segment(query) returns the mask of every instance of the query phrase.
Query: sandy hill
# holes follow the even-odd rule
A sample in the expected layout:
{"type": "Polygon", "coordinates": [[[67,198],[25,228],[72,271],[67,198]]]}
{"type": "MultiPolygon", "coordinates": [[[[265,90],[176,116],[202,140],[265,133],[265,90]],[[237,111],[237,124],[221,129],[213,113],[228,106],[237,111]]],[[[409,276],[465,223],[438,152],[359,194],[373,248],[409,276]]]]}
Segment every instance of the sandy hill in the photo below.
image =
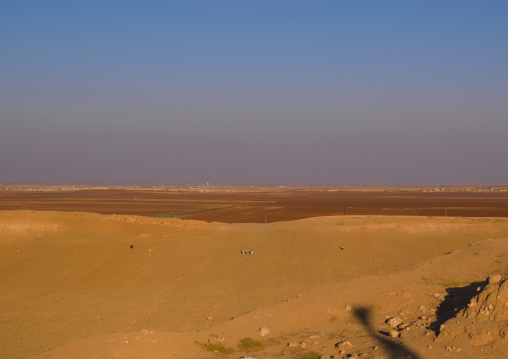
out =
{"type": "Polygon", "coordinates": [[[493,219],[358,216],[354,217],[327,217],[269,224],[227,224],[127,216],[108,216],[86,213],[3,211],[0,216],[0,303],[3,313],[0,325],[2,340],[0,358],[22,358],[32,356],[39,358],[215,358],[220,355],[228,358],[253,357],[261,358],[292,357],[312,353],[338,358],[353,354],[365,357],[388,358],[411,355],[415,358],[437,358],[446,354],[451,358],[502,358],[506,348],[502,335],[492,334],[492,340],[481,345],[464,339],[469,335],[440,335],[441,325],[462,310],[456,297],[469,300],[483,288],[485,278],[494,274],[506,274],[508,219],[493,219]],[[195,342],[217,344],[236,349],[232,354],[209,352],[195,342]],[[237,346],[244,337],[263,343],[263,348],[253,352],[237,346]],[[395,328],[384,322],[393,316],[402,320],[395,328]],[[241,250],[253,247],[254,255],[241,255],[241,250]],[[257,331],[266,326],[270,332],[262,337],[257,331]],[[462,284],[462,292],[449,288],[462,284]],[[389,338],[392,331],[397,331],[397,337],[389,338]]]}

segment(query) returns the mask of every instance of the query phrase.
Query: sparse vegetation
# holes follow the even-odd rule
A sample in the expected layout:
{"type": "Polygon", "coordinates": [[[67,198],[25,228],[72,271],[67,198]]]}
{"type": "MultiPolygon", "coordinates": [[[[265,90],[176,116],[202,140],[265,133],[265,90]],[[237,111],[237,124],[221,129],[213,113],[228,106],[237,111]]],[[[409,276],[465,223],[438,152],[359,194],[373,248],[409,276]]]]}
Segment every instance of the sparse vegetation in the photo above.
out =
{"type": "Polygon", "coordinates": [[[161,214],[152,216],[152,217],[159,218],[179,218],[183,216],[179,214],[170,213],[168,214],[161,214]]]}
{"type": "Polygon", "coordinates": [[[311,352],[304,353],[300,354],[295,358],[297,359],[319,359],[324,355],[318,352],[311,351],[311,352]]]}
{"type": "Polygon", "coordinates": [[[234,352],[234,349],[230,347],[225,347],[223,344],[219,343],[204,343],[196,341],[196,344],[200,345],[204,350],[212,352],[217,352],[223,354],[230,354],[234,352]]]}
{"type": "Polygon", "coordinates": [[[478,217],[474,218],[469,218],[471,224],[472,223],[495,223],[500,222],[505,220],[504,218],[500,218],[496,217],[497,218],[485,217],[478,217]]]}
{"type": "Polygon", "coordinates": [[[261,342],[248,337],[241,339],[239,344],[238,345],[238,349],[244,351],[249,351],[256,350],[260,349],[264,347],[264,344],[261,342]]]}

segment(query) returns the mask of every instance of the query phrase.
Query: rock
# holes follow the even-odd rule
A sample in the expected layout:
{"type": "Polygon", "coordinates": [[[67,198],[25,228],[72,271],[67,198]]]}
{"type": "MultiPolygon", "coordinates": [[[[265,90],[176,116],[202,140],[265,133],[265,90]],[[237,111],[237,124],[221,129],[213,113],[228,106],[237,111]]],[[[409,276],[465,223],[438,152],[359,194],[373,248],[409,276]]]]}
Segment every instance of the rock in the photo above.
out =
{"type": "Polygon", "coordinates": [[[470,339],[470,343],[474,346],[481,346],[487,344],[491,342],[495,339],[490,333],[490,332],[485,333],[481,331],[476,332],[470,333],[469,337],[470,339]]]}
{"type": "Polygon", "coordinates": [[[391,327],[395,327],[401,324],[402,322],[402,320],[398,317],[393,317],[389,319],[385,322],[391,327]]]}
{"type": "Polygon", "coordinates": [[[353,347],[352,343],[349,341],[344,341],[336,344],[335,347],[339,349],[340,350],[345,350],[352,349],[353,347]]]}
{"type": "Polygon", "coordinates": [[[349,304],[345,306],[345,310],[347,311],[351,311],[352,308],[351,305],[350,306],[349,304]]]}
{"type": "Polygon", "coordinates": [[[330,359],[332,358],[328,355],[324,355],[319,357],[321,358],[319,359],[330,359]]]}
{"type": "Polygon", "coordinates": [[[418,307],[418,310],[421,312],[426,312],[427,310],[427,308],[425,306],[421,305],[418,307]]]}
{"type": "Polygon", "coordinates": [[[473,346],[482,346],[487,344],[495,346],[499,345],[499,339],[505,340],[505,331],[508,326],[508,309],[504,304],[508,299],[508,281],[506,277],[496,275],[487,278],[488,285],[479,288],[479,292],[470,300],[466,307],[456,312],[455,316],[451,320],[447,321],[447,325],[441,325],[438,339],[469,338],[469,343],[473,346]]]}
{"type": "Polygon", "coordinates": [[[389,334],[391,338],[395,338],[399,337],[400,333],[399,332],[395,330],[391,330],[389,333],[389,334]]]}
{"type": "Polygon", "coordinates": [[[496,284],[500,282],[502,278],[501,275],[494,275],[489,277],[488,278],[488,285],[496,284]]]}
{"type": "Polygon", "coordinates": [[[258,332],[261,336],[265,336],[269,334],[269,329],[265,327],[261,327],[258,331],[258,332]]]}
{"type": "Polygon", "coordinates": [[[291,342],[286,345],[289,347],[299,347],[300,345],[300,343],[292,342],[291,342]]]}

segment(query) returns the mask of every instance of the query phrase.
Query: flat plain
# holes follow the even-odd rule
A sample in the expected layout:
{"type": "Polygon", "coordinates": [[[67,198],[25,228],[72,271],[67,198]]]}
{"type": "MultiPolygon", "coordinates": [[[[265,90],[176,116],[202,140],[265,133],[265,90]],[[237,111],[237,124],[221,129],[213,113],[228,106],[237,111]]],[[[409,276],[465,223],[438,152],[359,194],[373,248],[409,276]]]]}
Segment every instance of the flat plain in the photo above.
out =
{"type": "Polygon", "coordinates": [[[209,222],[238,223],[257,223],[287,221],[312,217],[339,215],[401,215],[424,216],[508,217],[508,187],[283,187],[245,187],[205,186],[189,187],[154,186],[134,187],[118,186],[114,187],[60,186],[6,186],[0,189],[0,210],[40,210],[93,212],[103,214],[122,214],[148,216],[172,215],[184,219],[195,219],[209,222]]]}
{"type": "Polygon", "coordinates": [[[443,329],[461,321],[458,315],[467,305],[477,295],[494,287],[484,280],[498,274],[506,279],[508,251],[508,196],[504,188],[291,188],[230,187],[164,188],[94,188],[55,191],[58,187],[21,187],[0,191],[0,304],[3,313],[0,322],[1,358],[228,358],[253,357],[260,358],[348,357],[385,358],[504,358],[507,352],[506,335],[507,321],[495,310],[506,311],[504,302],[487,310],[497,315],[476,320],[477,327],[464,326],[449,332],[443,329]],[[403,322],[393,329],[385,321],[398,316],[403,322]],[[241,346],[248,337],[257,347],[241,346]],[[262,326],[270,330],[264,337],[258,332],[262,326]],[[241,254],[252,249],[254,254],[241,254]],[[394,329],[398,336],[389,336],[394,329]]]}

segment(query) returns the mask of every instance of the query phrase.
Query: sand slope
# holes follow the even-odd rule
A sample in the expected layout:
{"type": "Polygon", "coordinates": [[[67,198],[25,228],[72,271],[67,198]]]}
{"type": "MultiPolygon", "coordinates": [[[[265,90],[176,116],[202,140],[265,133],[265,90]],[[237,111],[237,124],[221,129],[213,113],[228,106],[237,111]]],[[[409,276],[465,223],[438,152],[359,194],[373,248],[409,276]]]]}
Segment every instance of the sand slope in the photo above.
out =
{"type": "MultiPolygon", "coordinates": [[[[492,273],[503,272],[506,267],[506,242],[487,239],[508,238],[508,221],[503,219],[434,218],[418,217],[327,217],[269,224],[226,224],[139,217],[107,216],[85,213],[0,211],[0,304],[5,314],[0,323],[0,332],[3,338],[0,356],[8,358],[25,357],[39,353],[41,357],[66,358],[108,357],[113,358],[205,358],[217,355],[202,350],[194,341],[206,342],[224,338],[220,343],[235,347],[240,338],[249,337],[264,340],[267,345],[256,357],[278,357],[288,351],[293,355],[310,350],[339,355],[333,344],[343,337],[359,338],[354,347],[360,349],[379,345],[378,354],[385,350],[352,313],[362,305],[372,309],[371,325],[382,325],[385,315],[394,315],[403,310],[415,316],[418,305],[437,306],[439,300],[426,294],[439,292],[446,296],[445,285],[455,281],[479,280],[492,273]],[[309,341],[307,348],[286,348],[286,341],[309,341]],[[260,326],[267,326],[272,331],[266,339],[256,333],[260,326]],[[242,256],[239,250],[253,246],[254,256],[242,256]],[[346,303],[354,306],[352,311],[343,310],[346,303]]],[[[416,350],[425,350],[417,339],[416,350]]],[[[246,353],[237,352],[229,357],[240,357],[246,353]]]]}

